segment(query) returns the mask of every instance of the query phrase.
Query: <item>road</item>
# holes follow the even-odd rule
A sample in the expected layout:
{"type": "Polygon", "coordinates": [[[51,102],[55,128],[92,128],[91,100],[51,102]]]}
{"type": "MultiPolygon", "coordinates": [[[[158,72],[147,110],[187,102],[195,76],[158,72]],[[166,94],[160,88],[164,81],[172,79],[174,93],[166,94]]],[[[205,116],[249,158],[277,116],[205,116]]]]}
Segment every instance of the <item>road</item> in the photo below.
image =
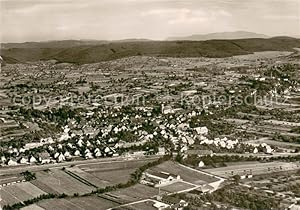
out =
{"type": "Polygon", "coordinates": [[[288,142],[284,142],[272,140],[268,138],[263,138],[256,140],[252,140],[244,142],[245,143],[252,143],[256,144],[267,143],[267,144],[276,146],[281,147],[292,147],[290,148],[296,147],[300,147],[300,144],[296,143],[288,142]]]}
{"type": "Polygon", "coordinates": [[[81,160],[66,162],[52,164],[38,165],[28,165],[9,167],[4,167],[0,168],[0,176],[3,175],[18,174],[23,172],[27,170],[31,172],[57,168],[68,167],[72,165],[81,166],[79,165],[84,165],[99,164],[104,163],[121,162],[132,161],[137,160],[135,161],[153,160],[157,159],[162,156],[155,155],[151,155],[153,156],[141,157],[134,157],[134,159],[128,159],[128,157],[121,157],[107,158],[95,159],[81,160]]]}
{"type": "Polygon", "coordinates": [[[300,169],[300,164],[297,162],[293,163],[279,162],[272,162],[268,163],[251,163],[243,165],[240,164],[217,168],[209,169],[204,170],[204,171],[220,176],[226,177],[230,177],[235,175],[238,174],[238,175],[251,174],[255,175],[272,173],[276,172],[294,170],[300,169]]]}
{"type": "Polygon", "coordinates": [[[242,154],[238,153],[214,153],[215,156],[233,156],[248,157],[252,156],[253,157],[270,158],[275,157],[281,157],[296,156],[300,156],[300,153],[279,153],[267,154],[263,154],[255,153],[257,154],[251,153],[246,153],[242,154]]]}

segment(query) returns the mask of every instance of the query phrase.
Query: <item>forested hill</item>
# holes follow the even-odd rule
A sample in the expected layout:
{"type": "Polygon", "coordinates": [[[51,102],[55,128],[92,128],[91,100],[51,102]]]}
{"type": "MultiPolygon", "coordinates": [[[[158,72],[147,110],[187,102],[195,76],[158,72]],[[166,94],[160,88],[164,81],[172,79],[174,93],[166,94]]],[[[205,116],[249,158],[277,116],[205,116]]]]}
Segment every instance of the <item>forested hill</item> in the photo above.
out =
{"type": "MultiPolygon", "coordinates": [[[[83,64],[86,63],[91,63],[131,56],[143,55],[147,56],[182,57],[229,57],[229,56],[246,54],[263,51],[293,51],[295,47],[300,47],[300,39],[288,37],[276,37],[267,39],[259,38],[248,39],[226,40],[191,41],[145,41],[111,42],[97,45],[94,41],[92,44],[87,43],[77,46],[67,47],[44,47],[44,44],[34,43],[34,47],[24,46],[21,42],[19,48],[17,43],[13,45],[13,48],[6,48],[1,50],[1,54],[7,63],[25,62],[32,61],[56,59],[60,62],[67,62],[83,64]]],[[[64,46],[63,41],[59,42],[64,46]]]]}

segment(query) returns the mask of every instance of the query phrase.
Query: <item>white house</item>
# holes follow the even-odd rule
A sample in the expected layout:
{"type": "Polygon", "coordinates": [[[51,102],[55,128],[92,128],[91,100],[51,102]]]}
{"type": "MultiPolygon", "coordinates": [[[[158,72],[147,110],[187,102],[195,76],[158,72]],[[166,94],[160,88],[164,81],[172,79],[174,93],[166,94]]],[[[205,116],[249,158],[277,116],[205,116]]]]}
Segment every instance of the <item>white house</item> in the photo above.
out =
{"type": "Polygon", "coordinates": [[[60,154],[61,153],[56,152],[53,157],[55,158],[53,159],[57,159],[60,154]]]}
{"type": "Polygon", "coordinates": [[[58,157],[56,158],[57,162],[61,162],[65,161],[65,156],[64,155],[60,153],[58,157]]]}
{"type": "Polygon", "coordinates": [[[94,153],[95,155],[95,157],[101,157],[102,155],[103,154],[99,151],[98,151],[94,153]]]}
{"type": "Polygon", "coordinates": [[[49,152],[50,151],[54,151],[54,149],[50,144],[48,147],[49,152]]]}
{"type": "Polygon", "coordinates": [[[11,159],[9,159],[9,161],[7,163],[8,166],[14,166],[18,165],[17,162],[11,159]]]}
{"type": "Polygon", "coordinates": [[[196,131],[198,135],[207,135],[208,133],[208,129],[205,125],[204,127],[200,127],[194,128],[196,131]]]}
{"type": "Polygon", "coordinates": [[[29,159],[29,162],[32,163],[36,163],[37,161],[37,159],[33,156],[32,155],[29,159]]]}
{"type": "Polygon", "coordinates": [[[198,167],[200,167],[201,168],[205,166],[204,162],[202,161],[200,161],[198,165],[198,167]]]}
{"type": "Polygon", "coordinates": [[[106,147],[104,151],[106,153],[110,152],[110,148],[108,147],[106,147]]]}
{"type": "Polygon", "coordinates": [[[2,163],[6,162],[6,160],[5,156],[1,156],[1,161],[2,163]]]}
{"type": "Polygon", "coordinates": [[[57,145],[58,149],[62,149],[63,148],[62,144],[59,144],[57,145]]]}
{"type": "Polygon", "coordinates": [[[86,154],[85,152],[85,158],[88,159],[92,159],[93,157],[92,153],[91,152],[87,152],[86,154]]]}
{"type": "Polygon", "coordinates": [[[69,151],[66,151],[64,154],[65,157],[67,158],[71,158],[72,156],[69,151]]]}
{"type": "Polygon", "coordinates": [[[20,148],[19,151],[20,153],[24,153],[26,150],[24,148],[20,148]]]}
{"type": "Polygon", "coordinates": [[[87,147],[90,147],[91,145],[90,141],[87,141],[86,143],[87,147]]]}
{"type": "Polygon", "coordinates": [[[86,149],[84,153],[87,154],[87,153],[91,153],[89,149],[86,149]]]}
{"type": "Polygon", "coordinates": [[[69,142],[67,145],[69,148],[73,148],[75,146],[71,145],[73,144],[69,142]]]}
{"type": "Polygon", "coordinates": [[[82,141],[81,139],[77,141],[77,145],[80,147],[84,146],[83,145],[83,139],[82,141]]]}
{"type": "Polygon", "coordinates": [[[77,150],[74,152],[74,156],[81,156],[81,154],[79,150],[77,150]]]}
{"type": "Polygon", "coordinates": [[[153,207],[154,207],[159,210],[161,210],[166,209],[170,207],[170,205],[164,203],[159,201],[155,201],[154,205],[153,203],[153,207]]]}
{"type": "Polygon", "coordinates": [[[19,161],[20,164],[28,164],[28,159],[24,157],[22,157],[19,161]]]}

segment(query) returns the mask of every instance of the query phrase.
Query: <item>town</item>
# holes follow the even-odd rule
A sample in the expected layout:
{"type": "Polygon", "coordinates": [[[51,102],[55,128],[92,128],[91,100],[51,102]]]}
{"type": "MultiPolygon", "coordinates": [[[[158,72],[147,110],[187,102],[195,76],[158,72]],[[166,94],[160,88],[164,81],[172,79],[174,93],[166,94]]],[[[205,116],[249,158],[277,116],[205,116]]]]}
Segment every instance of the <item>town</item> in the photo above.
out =
{"type": "Polygon", "coordinates": [[[294,209],[299,208],[300,193],[299,189],[300,173],[300,53],[296,48],[293,52],[285,51],[267,51],[221,58],[178,58],[170,57],[134,56],[87,64],[62,63],[52,60],[10,64],[2,62],[0,77],[0,158],[1,208],[7,209],[92,209],[219,209],[231,207],[237,209],[294,209]]]}

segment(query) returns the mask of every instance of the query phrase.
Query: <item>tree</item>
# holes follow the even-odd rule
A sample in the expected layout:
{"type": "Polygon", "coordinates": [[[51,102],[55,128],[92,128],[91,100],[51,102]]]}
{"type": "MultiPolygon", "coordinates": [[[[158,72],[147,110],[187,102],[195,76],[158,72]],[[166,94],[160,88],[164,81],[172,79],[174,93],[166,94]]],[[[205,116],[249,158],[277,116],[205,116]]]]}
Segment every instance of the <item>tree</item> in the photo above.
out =
{"type": "Polygon", "coordinates": [[[234,175],[233,178],[236,184],[238,184],[240,182],[241,178],[239,175],[234,175]]]}

